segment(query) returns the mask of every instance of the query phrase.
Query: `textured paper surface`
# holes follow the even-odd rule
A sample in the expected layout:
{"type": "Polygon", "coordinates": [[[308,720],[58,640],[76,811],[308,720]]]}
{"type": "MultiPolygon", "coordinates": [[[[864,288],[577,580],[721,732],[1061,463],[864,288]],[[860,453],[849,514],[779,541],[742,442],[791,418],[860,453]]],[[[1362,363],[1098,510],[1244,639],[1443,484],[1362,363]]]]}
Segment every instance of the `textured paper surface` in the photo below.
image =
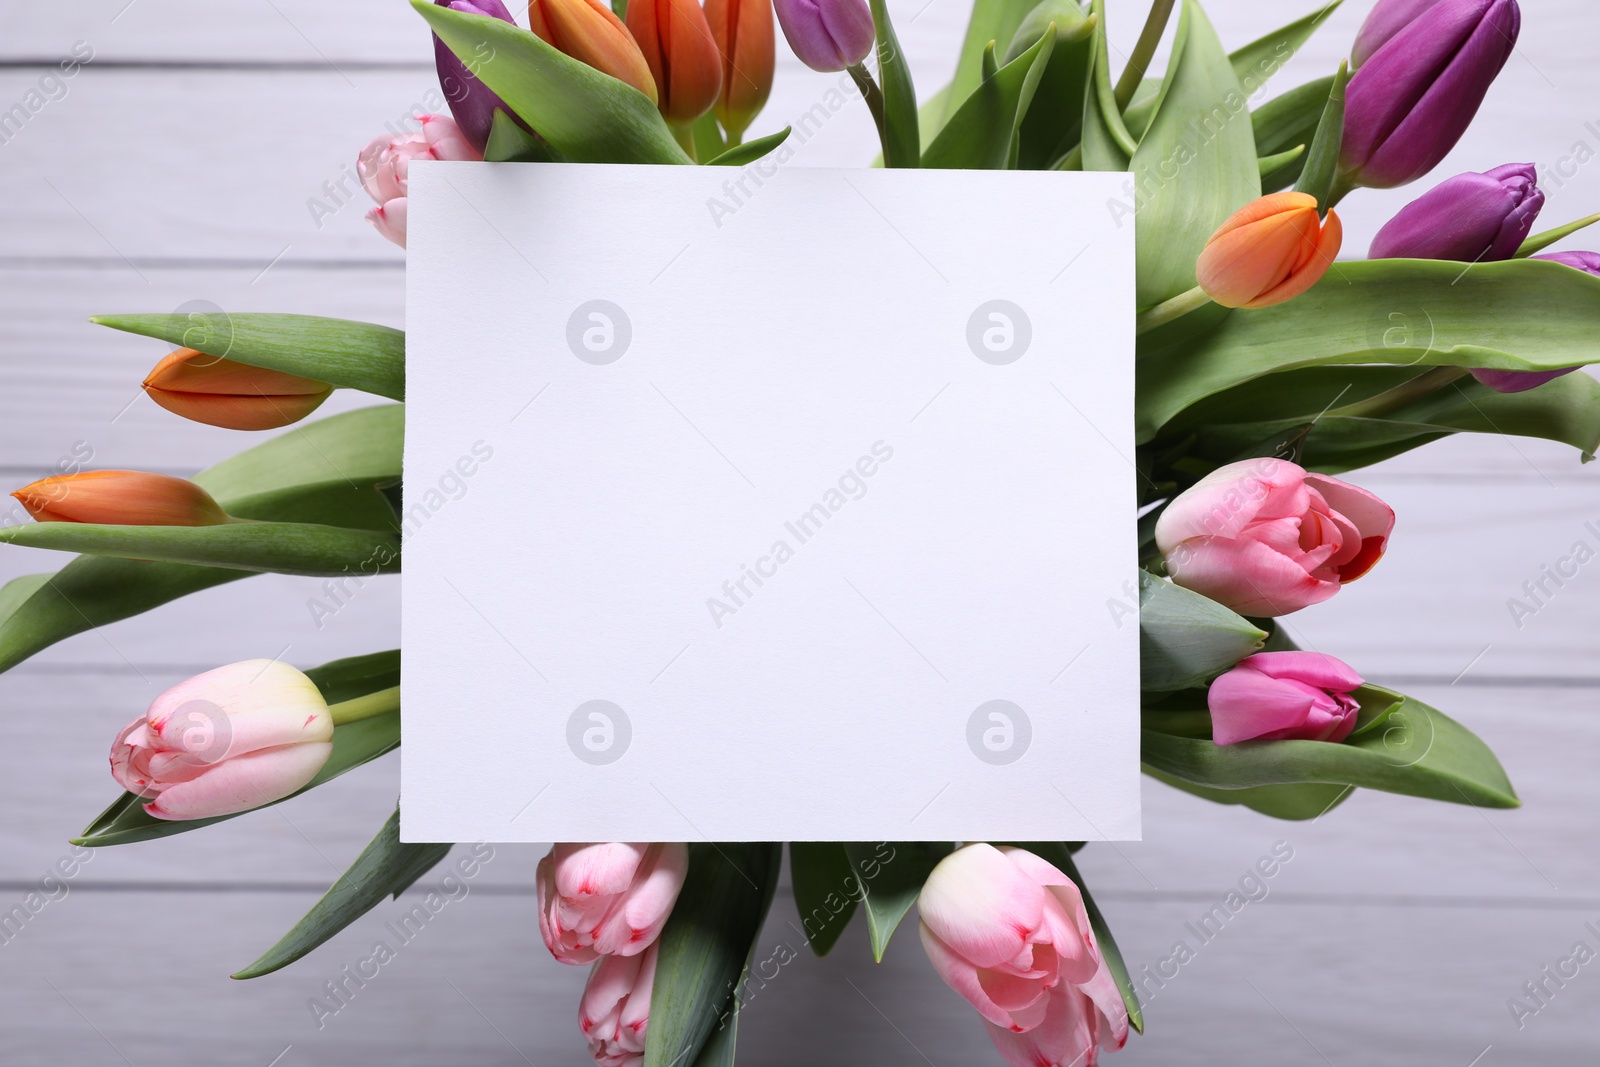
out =
{"type": "Polygon", "coordinates": [[[423,163],[410,173],[402,834],[404,840],[1083,840],[1139,837],[1138,677],[1132,416],[1134,236],[1105,210],[1118,178],[1095,174],[423,163]]]}

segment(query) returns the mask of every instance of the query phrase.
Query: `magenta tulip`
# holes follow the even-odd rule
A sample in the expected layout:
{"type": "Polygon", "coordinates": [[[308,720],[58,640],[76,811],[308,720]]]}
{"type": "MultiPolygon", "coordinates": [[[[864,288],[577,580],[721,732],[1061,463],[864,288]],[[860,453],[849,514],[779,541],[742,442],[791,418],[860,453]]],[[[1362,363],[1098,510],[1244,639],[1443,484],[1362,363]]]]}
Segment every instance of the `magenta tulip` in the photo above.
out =
{"type": "Polygon", "coordinates": [[[1546,199],[1537,185],[1534,164],[1508,164],[1483,173],[1469,172],[1451,177],[1404,207],[1380,229],[1369,249],[1369,259],[1411,258],[1493,263],[1511,258],[1527,237],[1546,199]]]}
{"type": "Polygon", "coordinates": [[[580,1004],[579,1023],[597,1067],[642,1067],[653,983],[657,966],[658,951],[654,944],[640,954],[629,956],[605,956],[596,963],[588,979],[580,1004]]]}
{"type": "Polygon", "coordinates": [[[415,159],[460,160],[477,161],[482,157],[451,118],[439,115],[422,115],[420,129],[413,133],[390,137],[380,136],[369,143],[358,156],[357,171],[364,188],[378,205],[365,216],[383,236],[402,247],[406,245],[407,195],[409,163],[415,159]]]}
{"type": "Polygon", "coordinates": [[[927,879],[918,900],[921,936],[925,951],[940,977],[979,1011],[1001,1056],[1016,1067],[1095,1063],[1100,1048],[1120,1049],[1129,1033],[1126,1009],[1094,938],[1080,891],[1068,876],[1038,856],[1018,848],[976,843],[959,849],[940,862],[927,879]]]}
{"type": "Polygon", "coordinates": [[[635,956],[653,944],[665,924],[683,884],[688,864],[687,847],[681,843],[607,843],[557,844],[538,864],[537,875],[541,934],[551,953],[562,963],[583,964],[604,956],[635,956]]]}
{"type": "Polygon", "coordinates": [[[1293,462],[1261,457],[1223,466],[1174,499],[1156,522],[1155,538],[1173,581],[1249,617],[1282,616],[1333,597],[1342,585],[1363,576],[1382,556],[1394,523],[1394,511],[1372,493],[1328,476],[1308,473],[1293,462]]]}
{"type": "Polygon", "coordinates": [[[1348,82],[1340,170],[1342,182],[1385,189],[1414,181],[1435,167],[1460,139],[1513,49],[1520,27],[1520,10],[1515,0],[1441,0],[1422,11],[1379,46],[1348,82]]]}
{"type": "Polygon", "coordinates": [[[1364,679],[1342,661],[1321,653],[1286,651],[1253,654],[1212,682],[1208,696],[1215,744],[1228,745],[1253,739],[1272,740],[1292,739],[1335,742],[1343,741],[1355,727],[1360,706],[1351,694],[1364,683],[1364,679]]]}
{"type": "Polygon", "coordinates": [[[774,10],[783,33],[795,55],[807,66],[821,72],[840,71],[860,63],[872,48],[875,38],[875,26],[866,0],[774,0],[774,10]]]}
{"type": "Polygon", "coordinates": [[[334,724],[327,705],[315,684],[299,670],[277,661],[253,660],[217,668],[176,685],[158,696],[147,711],[118,734],[111,751],[112,776],[128,791],[149,801],[143,810],[160,819],[189,820],[233,814],[281,800],[307,785],[331,756],[334,724]]]}
{"type": "Polygon", "coordinates": [[[1438,4],[1441,0],[1379,0],[1362,24],[1351,49],[1350,61],[1352,69],[1357,69],[1385,43],[1424,13],[1438,4]]]}
{"type": "MultiPolygon", "coordinates": [[[[1501,393],[1514,393],[1528,390],[1579,369],[1575,367],[1546,371],[1516,371],[1485,369],[1472,370],[1473,376],[1481,383],[1501,393]]],[[[1530,258],[1553,261],[1600,277],[1600,254],[1587,251],[1572,251],[1537,255],[1530,258]]]]}

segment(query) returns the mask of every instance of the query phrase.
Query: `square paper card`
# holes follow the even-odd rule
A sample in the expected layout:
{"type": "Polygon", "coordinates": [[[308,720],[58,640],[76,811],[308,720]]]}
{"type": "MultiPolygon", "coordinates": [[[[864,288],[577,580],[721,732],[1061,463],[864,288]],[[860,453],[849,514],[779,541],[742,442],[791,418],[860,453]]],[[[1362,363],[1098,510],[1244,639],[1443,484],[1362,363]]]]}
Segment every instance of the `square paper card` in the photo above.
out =
{"type": "Polygon", "coordinates": [[[403,834],[404,840],[1126,840],[1139,837],[1138,632],[1127,591],[1136,587],[1133,448],[1134,236],[1105,210],[1118,176],[1062,173],[421,163],[410,174],[405,492],[403,834]]]}

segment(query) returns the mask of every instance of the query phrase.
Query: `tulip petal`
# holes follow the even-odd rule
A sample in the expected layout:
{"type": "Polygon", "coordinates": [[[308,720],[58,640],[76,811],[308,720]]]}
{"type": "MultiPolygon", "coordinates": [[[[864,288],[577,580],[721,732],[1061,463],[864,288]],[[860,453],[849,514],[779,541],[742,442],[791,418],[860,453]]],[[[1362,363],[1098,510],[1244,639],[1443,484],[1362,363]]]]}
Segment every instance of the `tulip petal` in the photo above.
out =
{"type": "Polygon", "coordinates": [[[1339,591],[1339,583],[1316,579],[1294,561],[1257,542],[1216,538],[1196,538],[1178,547],[1168,558],[1169,571],[1175,583],[1209,597],[1246,617],[1273,617],[1288,614],[1331,598],[1339,591]]]}
{"type": "Polygon", "coordinates": [[[1340,692],[1350,692],[1365,684],[1364,678],[1343,661],[1325,654],[1300,651],[1259,653],[1242,660],[1238,666],[1247,667],[1270,678],[1299,680],[1319,688],[1340,692]]]}
{"type": "Polygon", "coordinates": [[[927,880],[918,900],[919,914],[930,929],[951,950],[978,968],[997,968],[1016,958],[1041,926],[1044,901],[1044,891],[993,846],[979,842],[957,850],[941,860],[927,880]]]}
{"type": "Polygon", "coordinates": [[[1262,457],[1221,466],[1171,502],[1158,519],[1155,532],[1157,545],[1164,554],[1186,541],[1205,536],[1234,538],[1258,520],[1301,516],[1310,504],[1304,486],[1304,471],[1294,463],[1262,457]]]}
{"type": "Polygon", "coordinates": [[[1353,524],[1361,539],[1361,549],[1339,564],[1339,575],[1341,582],[1353,581],[1365,574],[1381,558],[1395,523],[1395,511],[1375,494],[1354,485],[1322,474],[1307,474],[1306,482],[1320,493],[1332,508],[1353,524]]]}
{"type": "Polygon", "coordinates": [[[144,810],[154,817],[169,820],[188,820],[232,814],[260,807],[291,795],[308,784],[327,761],[332,751],[331,742],[292,745],[250,753],[219,764],[193,780],[176,784],[162,791],[154,801],[143,806],[144,810]]]}
{"type": "Polygon", "coordinates": [[[1247,309],[1261,308],[1285,302],[1305,292],[1318,282],[1333,263],[1342,245],[1342,225],[1336,212],[1330,210],[1314,242],[1310,240],[1310,231],[1306,231],[1308,246],[1315,251],[1302,259],[1298,269],[1278,285],[1241,306],[1247,309]]]}
{"type": "Polygon", "coordinates": [[[1018,1028],[1009,1013],[992,1000],[980,981],[978,969],[943,942],[923,921],[918,924],[924,949],[935,971],[946,984],[970,1003],[984,1019],[996,1026],[1009,1030],[1018,1028]]]}

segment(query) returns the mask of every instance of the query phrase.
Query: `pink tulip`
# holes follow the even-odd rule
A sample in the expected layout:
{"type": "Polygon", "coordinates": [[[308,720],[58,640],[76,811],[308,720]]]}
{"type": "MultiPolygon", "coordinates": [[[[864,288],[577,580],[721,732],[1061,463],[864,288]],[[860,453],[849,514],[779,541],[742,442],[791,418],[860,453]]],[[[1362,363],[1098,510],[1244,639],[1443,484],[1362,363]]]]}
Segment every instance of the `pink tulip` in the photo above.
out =
{"type": "Polygon", "coordinates": [[[651,945],[646,951],[632,956],[606,956],[600,959],[591,972],[580,1003],[579,1022],[592,1056],[599,1067],[641,1067],[653,984],[658,958],[657,946],[651,945]]]}
{"type": "Polygon", "coordinates": [[[537,874],[541,935],[552,954],[562,963],[583,964],[604,956],[636,956],[655,942],[665,924],[683,884],[688,864],[687,846],[681,843],[607,843],[558,844],[538,863],[537,874]]]}
{"type": "Polygon", "coordinates": [[[1253,739],[1276,740],[1292,739],[1337,742],[1344,740],[1356,726],[1359,704],[1351,695],[1365,680],[1341,660],[1325,654],[1297,651],[1259,653],[1248,657],[1212,682],[1208,696],[1215,744],[1227,745],[1253,739]]]}
{"type": "Polygon", "coordinates": [[[441,115],[424,115],[419,117],[420,129],[416,132],[389,137],[381,136],[370,142],[358,156],[357,169],[364,188],[378,205],[365,216],[383,236],[402,247],[406,246],[407,186],[409,163],[415,159],[481,161],[481,153],[472,146],[452,119],[441,115]]]}
{"type": "Polygon", "coordinates": [[[1129,1032],[1126,1008],[1095,941],[1080,892],[1069,877],[1039,857],[1018,848],[977,843],[963,847],[941,861],[927,879],[918,901],[923,946],[940,977],[979,1011],[1001,1056],[1016,1067],[1094,1065],[1101,1047],[1121,1048],[1129,1032]]]}
{"type": "Polygon", "coordinates": [[[327,705],[314,683],[299,670],[274,660],[252,660],[217,668],[180,683],[158,696],[145,714],[120,731],[111,749],[112,776],[128,791],[151,801],[143,806],[150,815],[167,820],[189,820],[233,814],[280,800],[306,786],[331,756],[334,724],[327,705]]]}
{"type": "Polygon", "coordinates": [[[1331,598],[1342,585],[1363,576],[1382,556],[1394,522],[1394,511],[1374,494],[1331,477],[1310,473],[1292,462],[1260,457],[1223,466],[1174,499],[1156,523],[1155,538],[1174,583],[1202,594],[1248,617],[1278,617],[1331,598]]]}

